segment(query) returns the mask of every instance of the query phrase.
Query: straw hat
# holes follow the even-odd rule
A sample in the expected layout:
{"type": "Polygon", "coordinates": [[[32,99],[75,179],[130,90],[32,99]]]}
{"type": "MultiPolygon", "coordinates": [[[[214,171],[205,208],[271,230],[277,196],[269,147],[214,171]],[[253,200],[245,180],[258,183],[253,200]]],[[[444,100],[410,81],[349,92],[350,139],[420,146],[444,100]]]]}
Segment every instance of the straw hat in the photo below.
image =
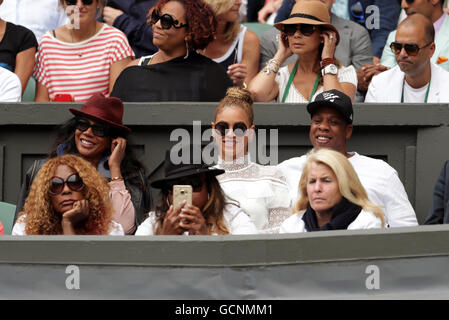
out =
{"type": "Polygon", "coordinates": [[[336,33],[337,42],[335,43],[338,45],[340,38],[338,30],[330,23],[330,19],[329,10],[327,6],[320,1],[300,1],[302,0],[296,2],[294,6],[288,19],[287,19],[273,25],[282,32],[285,24],[306,24],[317,25],[321,26],[326,29],[329,29],[336,33]]]}

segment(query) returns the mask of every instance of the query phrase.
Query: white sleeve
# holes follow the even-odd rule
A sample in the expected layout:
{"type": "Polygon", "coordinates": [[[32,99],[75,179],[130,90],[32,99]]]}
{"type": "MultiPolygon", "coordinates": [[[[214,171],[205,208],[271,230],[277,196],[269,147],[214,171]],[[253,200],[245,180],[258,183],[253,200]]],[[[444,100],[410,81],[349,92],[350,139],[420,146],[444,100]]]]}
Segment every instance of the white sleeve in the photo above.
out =
{"type": "Polygon", "coordinates": [[[258,231],[256,227],[249,217],[243,210],[239,208],[237,211],[233,212],[233,215],[228,223],[229,231],[231,235],[257,234],[258,234],[258,231]]]}
{"type": "Polygon", "coordinates": [[[369,85],[367,93],[364,101],[365,103],[370,102],[377,102],[376,99],[376,86],[375,75],[372,79],[372,80],[369,85]]]}
{"type": "Polygon", "coordinates": [[[342,67],[338,70],[338,74],[337,76],[340,83],[344,82],[353,84],[356,88],[358,83],[357,79],[357,75],[355,69],[351,64],[350,66],[346,67],[342,67]]]}
{"type": "Polygon", "coordinates": [[[22,90],[21,83],[17,75],[5,69],[8,73],[1,79],[0,88],[0,102],[21,102],[22,90]]]}
{"type": "Polygon", "coordinates": [[[139,225],[135,233],[135,235],[144,236],[150,235],[154,235],[154,228],[156,223],[155,216],[154,212],[151,212],[149,217],[139,225]]]}
{"type": "Polygon", "coordinates": [[[390,227],[417,226],[418,224],[415,212],[409,201],[404,187],[398,176],[396,171],[394,170],[390,175],[388,179],[386,179],[384,187],[385,188],[383,193],[384,197],[385,213],[387,222],[390,227]]]}
{"type": "Polygon", "coordinates": [[[110,229],[108,235],[115,235],[113,236],[121,235],[125,235],[124,230],[121,224],[116,222],[112,220],[110,224],[110,229]]]}
{"type": "Polygon", "coordinates": [[[25,216],[20,216],[17,220],[13,227],[11,235],[16,235],[21,236],[26,235],[25,228],[26,227],[25,216]]]}

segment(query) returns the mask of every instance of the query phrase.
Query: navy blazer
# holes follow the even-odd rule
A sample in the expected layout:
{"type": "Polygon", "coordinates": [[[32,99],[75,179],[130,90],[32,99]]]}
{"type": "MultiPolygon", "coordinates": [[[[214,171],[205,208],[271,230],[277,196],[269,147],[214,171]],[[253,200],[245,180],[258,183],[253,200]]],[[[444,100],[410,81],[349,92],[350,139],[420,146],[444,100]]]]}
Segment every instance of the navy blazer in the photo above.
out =
{"type": "Polygon", "coordinates": [[[151,26],[147,25],[146,21],[149,10],[151,8],[157,3],[157,0],[108,0],[107,5],[120,10],[124,11],[124,13],[115,19],[113,26],[124,32],[137,58],[144,56],[153,54],[157,52],[157,48],[153,43],[153,34],[151,26]]]}
{"type": "Polygon", "coordinates": [[[435,185],[433,195],[433,203],[429,215],[425,220],[424,224],[443,224],[449,223],[449,160],[444,164],[439,177],[435,185]]]}

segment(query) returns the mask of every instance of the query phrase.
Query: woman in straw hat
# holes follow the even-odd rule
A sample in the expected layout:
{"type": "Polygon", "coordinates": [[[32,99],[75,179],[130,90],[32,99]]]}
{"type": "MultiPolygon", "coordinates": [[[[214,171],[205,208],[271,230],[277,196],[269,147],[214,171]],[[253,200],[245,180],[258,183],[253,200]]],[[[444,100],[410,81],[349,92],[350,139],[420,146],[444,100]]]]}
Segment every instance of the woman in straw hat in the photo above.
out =
{"type": "Polygon", "coordinates": [[[328,7],[320,1],[298,1],[293,8],[289,18],[274,25],[282,32],[278,40],[278,49],[273,59],[269,60],[266,66],[250,83],[249,89],[253,94],[256,101],[269,101],[275,99],[279,102],[302,103],[311,102],[321,92],[333,89],[343,92],[353,99],[355,95],[357,83],[357,75],[353,66],[345,67],[341,66],[334,56],[335,49],[340,39],[337,29],[331,24],[328,7]],[[293,54],[297,54],[298,58],[295,62],[287,66],[280,68],[284,61],[293,54]]]}
{"type": "Polygon", "coordinates": [[[293,208],[294,214],[283,222],[280,229],[280,233],[291,233],[330,230],[381,228],[385,226],[384,214],[379,206],[374,204],[368,199],[367,194],[351,164],[345,156],[339,152],[328,149],[313,150],[310,152],[302,173],[299,185],[300,198],[293,208]]]}

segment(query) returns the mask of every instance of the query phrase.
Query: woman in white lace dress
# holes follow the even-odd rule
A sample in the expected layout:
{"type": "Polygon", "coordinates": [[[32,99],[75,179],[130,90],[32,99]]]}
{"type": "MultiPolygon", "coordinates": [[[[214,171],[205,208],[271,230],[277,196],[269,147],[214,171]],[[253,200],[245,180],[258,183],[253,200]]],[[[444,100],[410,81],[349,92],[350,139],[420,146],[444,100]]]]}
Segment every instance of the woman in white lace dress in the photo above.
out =
{"type": "Polygon", "coordinates": [[[223,189],[228,196],[240,203],[241,208],[245,210],[261,233],[278,233],[280,224],[289,216],[290,202],[288,198],[288,186],[285,179],[275,166],[262,166],[251,161],[249,154],[249,143],[254,137],[253,108],[252,107],[253,101],[249,90],[233,87],[228,89],[227,94],[217,107],[213,124],[212,122],[213,133],[220,155],[217,167],[226,171],[225,173],[217,177],[223,189]]]}

